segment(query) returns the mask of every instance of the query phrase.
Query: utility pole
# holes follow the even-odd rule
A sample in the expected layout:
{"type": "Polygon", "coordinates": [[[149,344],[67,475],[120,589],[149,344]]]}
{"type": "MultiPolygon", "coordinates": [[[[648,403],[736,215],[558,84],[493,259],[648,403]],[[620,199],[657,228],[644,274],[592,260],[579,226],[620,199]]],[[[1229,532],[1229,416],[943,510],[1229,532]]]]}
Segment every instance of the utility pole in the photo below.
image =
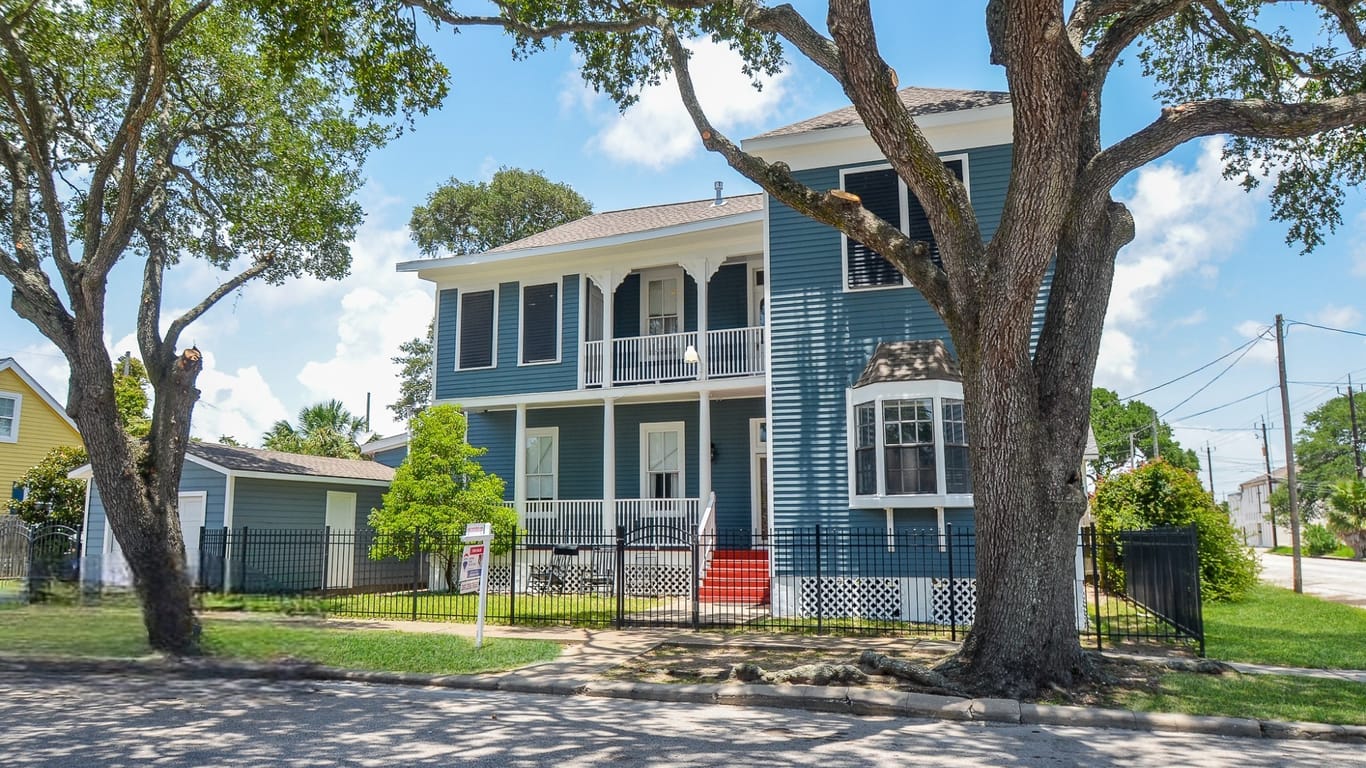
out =
{"type": "MultiPolygon", "coordinates": [[[[1271,496],[1274,491],[1266,423],[1261,423],[1261,434],[1263,443],[1262,450],[1266,468],[1267,500],[1272,528],[1273,549],[1278,546],[1277,528],[1274,505],[1271,501],[1271,496]]],[[[1260,510],[1260,489],[1259,491],[1259,512],[1260,510]]]]}
{"type": "Polygon", "coordinates": [[[1207,440],[1206,446],[1207,460],[1207,469],[1212,500],[1215,496],[1215,490],[1212,466],[1212,449],[1210,444],[1207,440]]]}
{"type": "Polygon", "coordinates": [[[1158,420],[1155,414],[1152,421],[1153,443],[1154,451],[1152,456],[1156,459],[1161,459],[1160,451],[1158,425],[1158,420]]]}
{"type": "Polygon", "coordinates": [[[126,351],[122,359],[122,375],[127,378],[130,374],[131,356],[131,351],[126,351]]]}
{"type": "Polygon", "coordinates": [[[1282,314],[1276,314],[1276,331],[1279,381],[1282,407],[1283,427],[1291,524],[1292,546],[1293,583],[1295,593],[1303,593],[1301,558],[1300,524],[1294,451],[1284,349],[1284,320],[1282,314]]]}
{"type": "Polygon", "coordinates": [[[1356,475],[1359,478],[1363,477],[1363,466],[1358,429],[1354,392],[1350,374],[1348,374],[1347,394],[1351,424],[1351,433],[1356,475]]]}

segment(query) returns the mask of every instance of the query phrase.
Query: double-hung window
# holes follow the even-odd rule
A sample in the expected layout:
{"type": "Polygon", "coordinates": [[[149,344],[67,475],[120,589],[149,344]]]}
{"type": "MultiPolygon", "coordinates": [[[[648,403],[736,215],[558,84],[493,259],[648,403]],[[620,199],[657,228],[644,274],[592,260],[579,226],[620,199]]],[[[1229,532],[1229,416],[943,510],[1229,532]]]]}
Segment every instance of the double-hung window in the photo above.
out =
{"type": "MultiPolygon", "coordinates": [[[[864,208],[899,228],[914,240],[928,242],[933,260],[939,261],[937,244],[923,208],[891,168],[845,171],[842,175],[843,189],[859,196],[864,208]]],[[[853,290],[900,286],[908,284],[900,271],[874,250],[853,239],[844,238],[846,289],[853,290]]],[[[959,157],[944,161],[946,168],[966,184],[965,158],[959,157]]]]}
{"type": "Polygon", "coordinates": [[[655,271],[642,274],[642,286],[643,334],[651,336],[677,333],[682,330],[682,275],[676,270],[655,271]]]}
{"type": "Polygon", "coordinates": [[[959,399],[946,398],[942,401],[942,411],[944,442],[944,461],[947,493],[954,494],[971,493],[972,489],[966,421],[963,401],[959,399]]]}
{"type": "Polygon", "coordinates": [[[555,282],[522,287],[521,339],[521,364],[552,362],[559,360],[559,284],[555,282]]]}
{"type": "Polygon", "coordinates": [[[525,484],[527,500],[552,500],[557,498],[558,427],[526,429],[526,455],[525,484]]]}
{"type": "Polygon", "coordinates": [[[642,424],[641,429],[642,455],[642,497],[652,499],[677,499],[683,496],[684,471],[683,458],[683,423],[658,423],[654,424],[642,424]]]}
{"type": "Polygon", "coordinates": [[[907,494],[936,493],[936,456],[933,417],[933,402],[931,398],[917,398],[883,401],[885,493],[890,495],[907,494]]]}
{"type": "Polygon", "coordinates": [[[494,290],[475,291],[461,294],[458,322],[458,369],[490,368],[495,366],[496,312],[496,296],[494,290]]]}
{"type": "Polygon", "coordinates": [[[17,442],[18,438],[19,419],[22,400],[22,396],[16,393],[8,393],[0,392],[0,442],[17,442]]]}

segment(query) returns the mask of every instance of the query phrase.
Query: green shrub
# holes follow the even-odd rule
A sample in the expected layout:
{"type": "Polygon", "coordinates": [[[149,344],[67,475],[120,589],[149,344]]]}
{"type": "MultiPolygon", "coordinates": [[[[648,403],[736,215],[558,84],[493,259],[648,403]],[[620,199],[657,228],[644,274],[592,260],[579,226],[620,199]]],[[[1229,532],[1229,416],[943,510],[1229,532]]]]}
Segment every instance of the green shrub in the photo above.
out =
{"type": "Polygon", "coordinates": [[[1307,553],[1310,557],[1320,557],[1336,550],[1340,544],[1336,536],[1324,525],[1315,524],[1307,526],[1304,530],[1303,542],[1307,553]]]}
{"type": "MultiPolygon", "coordinates": [[[[1238,532],[1227,516],[1204,489],[1194,473],[1158,460],[1146,464],[1136,470],[1105,479],[1097,487],[1094,506],[1097,532],[1102,541],[1113,540],[1119,531],[1166,526],[1196,526],[1198,534],[1198,551],[1202,595],[1205,599],[1218,600],[1238,599],[1257,583],[1258,564],[1250,548],[1244,545],[1238,532]]],[[[1113,584],[1122,585],[1123,573],[1107,565],[1107,576],[1113,584]]]]}

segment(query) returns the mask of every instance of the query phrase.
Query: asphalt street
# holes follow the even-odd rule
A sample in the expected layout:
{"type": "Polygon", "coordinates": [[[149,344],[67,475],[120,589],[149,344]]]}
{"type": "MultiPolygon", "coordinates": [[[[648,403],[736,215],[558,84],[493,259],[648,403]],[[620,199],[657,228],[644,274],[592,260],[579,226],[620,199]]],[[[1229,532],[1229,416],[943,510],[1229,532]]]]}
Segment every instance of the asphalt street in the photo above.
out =
{"type": "Polygon", "coordinates": [[[908,765],[964,766],[1181,765],[1217,766],[1366,765],[1366,753],[1348,744],[1062,727],[1014,726],[589,698],[328,683],[203,680],[112,675],[0,675],[0,766],[105,766],[559,766],[837,766],[908,765]]]}
{"type": "MultiPolygon", "coordinates": [[[[1366,608],[1366,561],[1351,561],[1335,559],[1302,557],[1302,579],[1304,592],[1335,601],[1366,608]]],[[[1270,583],[1287,588],[1292,588],[1292,557],[1260,552],[1260,557],[1263,567],[1261,579],[1270,583]]]]}

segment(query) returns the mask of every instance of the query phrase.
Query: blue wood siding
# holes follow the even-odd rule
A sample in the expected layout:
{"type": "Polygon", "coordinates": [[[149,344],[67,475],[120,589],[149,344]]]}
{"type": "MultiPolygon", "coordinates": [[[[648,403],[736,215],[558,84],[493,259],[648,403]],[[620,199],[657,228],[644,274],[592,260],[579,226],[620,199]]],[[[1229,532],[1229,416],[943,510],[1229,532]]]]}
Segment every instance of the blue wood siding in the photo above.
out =
{"type": "Polygon", "coordinates": [[[578,367],[580,310],[579,297],[580,277],[575,273],[561,278],[561,354],[559,363],[519,366],[519,315],[521,307],[521,285],[515,282],[504,282],[498,286],[496,367],[492,369],[456,371],[458,292],[455,288],[440,291],[437,298],[436,398],[458,401],[462,398],[577,389],[578,367]]]}
{"type": "MultiPolygon", "coordinates": [[[[849,510],[846,444],[846,390],[862,370],[878,342],[949,337],[945,325],[913,287],[860,291],[844,291],[841,240],[839,232],[769,199],[769,265],[772,417],[770,442],[774,495],[774,525],[781,527],[818,523],[878,527],[886,523],[879,511],[849,510]]],[[[969,150],[968,171],[972,197],[985,237],[990,237],[998,226],[1010,170],[1010,146],[969,150]]],[[[829,167],[799,172],[799,180],[815,189],[838,188],[840,167],[829,167]]]]}
{"type": "Polygon", "coordinates": [[[505,483],[504,498],[511,501],[514,497],[514,454],[512,448],[515,441],[515,413],[511,411],[490,411],[486,412],[472,412],[467,414],[467,440],[471,445],[485,448],[489,451],[478,460],[485,472],[499,476],[505,483]]]}
{"type": "Polygon", "coordinates": [[[709,284],[708,305],[708,327],[712,330],[747,327],[749,323],[748,295],[747,291],[748,269],[747,264],[734,264],[721,267],[713,276],[709,284]]]}
{"type": "Polygon", "coordinates": [[[683,437],[685,462],[684,497],[698,496],[698,405],[695,401],[633,405],[618,405],[615,410],[616,430],[616,462],[617,498],[641,498],[642,472],[642,459],[640,443],[640,424],[647,423],[680,421],[685,424],[683,437]]]}
{"type": "Polygon", "coordinates": [[[641,335],[641,325],[640,320],[641,304],[640,297],[641,285],[640,274],[631,274],[626,277],[613,293],[613,338],[627,338],[641,335]]]}
{"type": "Polygon", "coordinates": [[[718,457],[712,468],[714,491],[717,497],[717,526],[719,530],[731,530],[750,529],[752,522],[750,420],[766,416],[763,398],[730,400],[714,400],[711,405],[712,415],[712,442],[716,446],[718,457]]]}
{"type": "Polygon", "coordinates": [[[234,499],[233,528],[272,529],[322,529],[326,524],[326,498],[329,491],[356,493],[356,511],[355,528],[367,528],[370,509],[380,507],[385,488],[352,484],[275,479],[237,478],[234,499]]]}
{"type": "MultiPolygon", "coordinates": [[[[603,495],[602,471],[603,441],[603,409],[599,407],[575,407],[571,408],[527,409],[527,428],[559,427],[557,494],[559,499],[601,499],[603,495]]],[[[519,479],[508,476],[508,497],[512,499],[513,485],[519,479]]]]}
{"type": "Polygon", "coordinates": [[[383,451],[374,454],[373,460],[383,465],[395,468],[399,466],[407,456],[408,452],[408,446],[405,445],[383,451]]]}

